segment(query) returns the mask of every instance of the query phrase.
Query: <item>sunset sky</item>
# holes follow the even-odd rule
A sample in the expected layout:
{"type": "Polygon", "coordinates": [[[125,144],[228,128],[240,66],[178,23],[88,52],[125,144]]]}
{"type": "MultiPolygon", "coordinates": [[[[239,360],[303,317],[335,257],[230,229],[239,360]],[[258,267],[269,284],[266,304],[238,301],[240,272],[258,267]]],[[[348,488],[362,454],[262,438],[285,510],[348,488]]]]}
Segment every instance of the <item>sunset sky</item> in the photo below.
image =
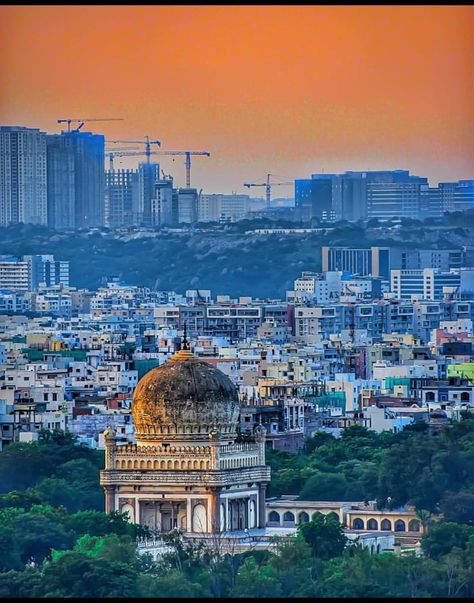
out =
{"type": "MultiPolygon", "coordinates": [[[[124,117],[124,121],[95,123],[82,129],[103,133],[110,138],[141,138],[147,134],[162,141],[162,148],[211,151],[211,157],[193,159],[192,183],[206,192],[247,192],[242,183],[263,180],[268,171],[288,178],[309,177],[312,172],[378,169],[410,169],[415,175],[428,176],[432,185],[440,181],[474,178],[474,87],[473,7],[465,6],[46,6],[0,7],[0,124],[39,127],[48,132],[59,132],[58,117],[124,117]]],[[[161,158],[162,168],[174,175],[177,186],[184,186],[184,166],[181,159],[161,158]]],[[[273,191],[273,196],[292,196],[292,187],[282,187],[273,191]]],[[[138,160],[117,162],[115,167],[132,167],[138,160]]]]}

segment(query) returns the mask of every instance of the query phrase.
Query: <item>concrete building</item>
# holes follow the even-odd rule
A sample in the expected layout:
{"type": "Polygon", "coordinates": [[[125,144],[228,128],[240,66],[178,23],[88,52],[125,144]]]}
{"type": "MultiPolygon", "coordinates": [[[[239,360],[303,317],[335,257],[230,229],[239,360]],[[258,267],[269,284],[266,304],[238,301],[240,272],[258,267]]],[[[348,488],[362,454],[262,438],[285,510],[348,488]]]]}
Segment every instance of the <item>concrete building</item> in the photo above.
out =
{"type": "Polygon", "coordinates": [[[63,139],[63,146],[65,150],[71,147],[74,157],[75,215],[75,228],[84,228],[99,227],[104,225],[105,172],[104,167],[104,153],[105,139],[103,135],[74,130],[70,132],[60,132],[63,139]]]}
{"type": "Polygon", "coordinates": [[[178,223],[193,224],[198,221],[198,201],[199,197],[197,189],[191,188],[187,189],[185,188],[177,189],[178,223]]]}
{"type": "Polygon", "coordinates": [[[18,126],[0,126],[0,226],[20,223],[46,225],[48,220],[47,205],[47,165],[46,134],[38,129],[18,126]]]}
{"type": "Polygon", "coordinates": [[[322,272],[338,270],[351,272],[353,274],[379,276],[390,280],[390,270],[418,270],[426,268],[432,268],[445,271],[466,266],[468,261],[467,253],[462,249],[449,249],[445,250],[439,249],[409,249],[401,247],[374,247],[368,248],[330,247],[322,246],[322,272]]]}
{"type": "Polygon", "coordinates": [[[157,180],[155,186],[155,193],[152,201],[151,220],[152,226],[170,226],[178,224],[177,205],[174,201],[173,188],[173,179],[157,180]]]}
{"type": "Polygon", "coordinates": [[[47,194],[48,216],[48,227],[55,229],[75,229],[75,223],[75,153],[68,137],[59,134],[47,135],[47,194]]]}
{"type": "Polygon", "coordinates": [[[368,218],[385,218],[402,217],[418,219],[420,215],[422,187],[427,188],[428,179],[410,175],[408,170],[395,170],[393,171],[373,171],[361,172],[349,171],[342,174],[313,174],[311,179],[295,180],[295,205],[301,219],[340,220],[345,219],[351,221],[368,218]]]}
{"type": "Polygon", "coordinates": [[[474,209],[474,180],[461,180],[454,183],[439,183],[439,187],[441,196],[441,207],[443,212],[465,211],[470,209],[474,209]]]}
{"type": "Polygon", "coordinates": [[[418,219],[420,214],[421,194],[421,187],[429,184],[426,178],[409,175],[409,171],[403,170],[367,172],[367,218],[386,218],[401,217],[418,219]]]}
{"type": "Polygon", "coordinates": [[[420,270],[391,270],[391,280],[390,289],[397,299],[405,299],[409,300],[415,297],[420,299],[433,301],[445,298],[462,297],[468,298],[474,295],[474,269],[452,269],[448,272],[443,272],[437,269],[427,268],[420,270]]]}
{"type": "Polygon", "coordinates": [[[112,228],[116,228],[136,224],[136,209],[138,205],[139,181],[138,171],[130,169],[119,169],[105,171],[105,200],[104,204],[105,220],[105,226],[112,228]]]}
{"type": "Polygon", "coordinates": [[[247,215],[249,211],[249,195],[231,194],[233,195],[215,194],[204,194],[199,197],[198,206],[198,220],[201,222],[233,222],[244,219],[247,215]]]}
{"type": "Polygon", "coordinates": [[[139,165],[138,171],[139,175],[139,190],[138,194],[137,223],[138,225],[151,226],[152,224],[152,204],[155,197],[155,188],[156,182],[160,180],[160,165],[156,163],[141,162],[139,165]]]}
{"type": "Polygon", "coordinates": [[[295,179],[295,209],[302,219],[307,221],[315,218],[325,221],[331,221],[335,219],[336,215],[334,210],[333,197],[333,187],[337,186],[333,181],[335,176],[328,174],[324,175],[315,175],[310,179],[295,179]]]}
{"type": "Polygon", "coordinates": [[[27,255],[20,258],[13,256],[0,256],[0,288],[16,291],[32,291],[37,289],[42,284],[46,286],[60,285],[69,286],[69,261],[56,261],[53,255],[27,255]]]}

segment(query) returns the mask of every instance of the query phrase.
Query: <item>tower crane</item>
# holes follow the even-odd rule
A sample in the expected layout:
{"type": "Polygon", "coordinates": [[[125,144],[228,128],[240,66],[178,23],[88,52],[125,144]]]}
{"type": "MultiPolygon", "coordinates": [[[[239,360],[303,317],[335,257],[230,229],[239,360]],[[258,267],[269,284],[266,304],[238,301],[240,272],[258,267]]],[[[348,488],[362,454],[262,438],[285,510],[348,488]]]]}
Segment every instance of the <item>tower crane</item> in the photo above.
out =
{"type": "Polygon", "coordinates": [[[73,130],[72,131],[75,132],[79,131],[83,127],[86,122],[107,121],[111,121],[124,120],[124,118],[64,118],[62,119],[58,119],[57,122],[58,124],[63,123],[68,123],[68,133],[71,132],[71,123],[75,122],[79,123],[78,127],[73,130]]]}
{"type": "Polygon", "coordinates": [[[138,150],[138,147],[122,147],[124,148],[109,149],[105,148],[105,153],[109,158],[109,169],[114,171],[114,158],[116,157],[127,156],[131,152],[138,150]]]}
{"type": "Polygon", "coordinates": [[[191,188],[191,156],[210,156],[210,152],[204,151],[160,151],[158,154],[168,155],[172,156],[181,155],[185,155],[186,182],[186,188],[191,188]]]}
{"type": "Polygon", "coordinates": [[[244,183],[244,186],[249,188],[252,187],[257,187],[264,186],[266,195],[266,208],[269,209],[271,200],[271,190],[273,186],[286,185],[293,185],[295,182],[271,182],[271,178],[275,174],[267,174],[266,181],[265,183],[244,183]]]}
{"type": "MultiPolygon", "coordinates": [[[[149,162],[150,155],[163,155],[174,156],[178,155],[180,156],[185,155],[186,179],[186,188],[190,188],[191,182],[191,155],[206,156],[210,156],[210,152],[204,151],[193,151],[163,150],[161,151],[135,152],[126,153],[127,156],[136,156],[146,154],[149,162]]],[[[125,156],[119,153],[115,153],[114,156],[125,156]]],[[[118,142],[116,141],[110,141],[113,142],[118,142]]],[[[134,142],[132,141],[126,141],[129,142],[134,142]]]]}
{"type": "Polygon", "coordinates": [[[144,153],[135,153],[138,154],[145,154],[147,159],[147,163],[150,163],[150,155],[152,154],[151,147],[152,144],[156,144],[157,146],[161,146],[160,141],[156,140],[150,140],[148,135],[145,136],[145,141],[127,140],[109,140],[108,143],[112,143],[141,144],[145,144],[145,149],[144,153]]]}

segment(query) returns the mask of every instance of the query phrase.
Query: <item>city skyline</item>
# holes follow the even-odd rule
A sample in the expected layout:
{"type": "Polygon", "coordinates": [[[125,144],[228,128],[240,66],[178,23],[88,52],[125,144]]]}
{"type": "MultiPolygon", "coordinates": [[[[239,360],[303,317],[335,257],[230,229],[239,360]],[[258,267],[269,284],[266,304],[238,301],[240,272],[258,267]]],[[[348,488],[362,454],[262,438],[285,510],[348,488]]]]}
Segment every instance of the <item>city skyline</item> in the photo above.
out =
{"type": "MultiPolygon", "coordinates": [[[[308,177],[311,173],[404,168],[429,179],[430,183],[473,178],[472,7],[312,6],[220,6],[10,7],[0,8],[3,64],[0,112],[2,124],[37,127],[49,133],[59,132],[58,117],[123,117],[125,121],[88,124],[83,128],[110,138],[136,139],[146,134],[161,140],[163,149],[206,149],[212,157],[193,160],[193,184],[210,192],[251,192],[243,187],[244,182],[263,182],[267,171],[290,178],[308,177]]],[[[184,160],[159,157],[164,169],[173,173],[177,186],[184,186],[184,160]]],[[[138,158],[118,163],[117,167],[135,167],[138,158]]],[[[293,187],[280,187],[278,196],[289,196],[293,187]]]]}

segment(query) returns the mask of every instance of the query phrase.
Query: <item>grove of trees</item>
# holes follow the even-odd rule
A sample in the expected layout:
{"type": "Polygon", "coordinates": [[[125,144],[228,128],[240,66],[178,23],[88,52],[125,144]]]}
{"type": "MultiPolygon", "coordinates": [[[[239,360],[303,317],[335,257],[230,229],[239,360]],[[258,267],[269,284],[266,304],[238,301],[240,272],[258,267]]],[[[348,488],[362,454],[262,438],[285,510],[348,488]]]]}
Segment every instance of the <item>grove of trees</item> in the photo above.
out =
{"type": "Polygon", "coordinates": [[[177,532],[167,536],[171,550],[155,562],[149,555],[137,553],[136,539],[147,534],[147,528],[129,523],[126,515],[103,513],[103,498],[98,479],[104,453],[77,444],[73,436],[59,432],[43,432],[38,442],[10,444],[0,455],[0,597],[156,597],[160,598],[269,597],[468,597],[474,595],[474,436],[474,420],[465,415],[462,420],[434,437],[419,429],[408,429],[399,434],[376,434],[360,428],[348,428],[339,439],[320,433],[307,442],[305,451],[300,456],[270,451],[268,457],[273,473],[271,494],[294,493],[306,498],[347,499],[377,499],[380,505],[397,506],[411,501],[429,526],[422,540],[423,556],[398,556],[390,552],[373,555],[356,543],[349,543],[341,526],[330,516],[317,515],[309,522],[300,526],[295,537],[276,539],[273,551],[255,549],[234,555],[182,540],[177,532]],[[441,519],[433,520],[432,514],[442,512],[441,519]]]}

